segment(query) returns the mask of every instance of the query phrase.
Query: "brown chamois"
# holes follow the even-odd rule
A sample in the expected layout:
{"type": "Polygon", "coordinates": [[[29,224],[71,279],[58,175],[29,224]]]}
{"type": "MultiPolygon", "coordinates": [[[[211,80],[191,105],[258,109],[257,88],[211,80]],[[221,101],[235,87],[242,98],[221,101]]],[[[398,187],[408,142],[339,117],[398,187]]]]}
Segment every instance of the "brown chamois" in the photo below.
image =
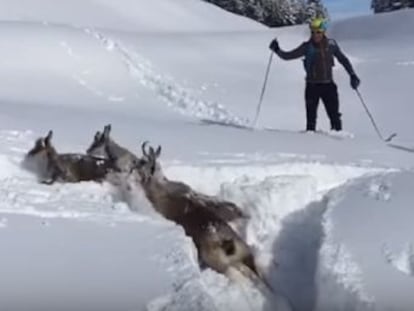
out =
{"type": "Polygon", "coordinates": [[[223,200],[215,196],[206,195],[195,190],[185,183],[168,179],[163,172],[160,163],[155,159],[159,157],[161,150],[161,146],[155,151],[151,148],[150,148],[155,154],[149,154],[145,149],[147,142],[144,142],[141,147],[143,156],[138,163],[138,167],[141,167],[140,174],[140,180],[145,179],[149,176],[156,179],[158,183],[168,185],[168,189],[170,192],[185,198],[189,201],[197,202],[197,206],[202,206],[219,216],[223,221],[232,221],[247,220],[249,216],[244,213],[242,209],[234,203],[226,200],[223,200]],[[149,159],[154,161],[154,166],[152,171],[148,171],[148,169],[143,169],[143,163],[148,163],[149,159]]]}
{"type": "MultiPolygon", "coordinates": [[[[87,154],[111,160],[114,165],[117,169],[117,172],[126,173],[130,175],[133,170],[141,160],[140,158],[126,148],[119,145],[110,137],[111,125],[109,124],[104,127],[103,132],[97,131],[91,144],[87,150],[87,154]]],[[[170,189],[174,189],[174,192],[180,192],[183,196],[187,196],[202,203],[206,204],[207,208],[214,210],[218,214],[226,221],[230,221],[238,219],[246,219],[247,217],[239,207],[232,202],[221,200],[215,197],[205,195],[195,191],[190,187],[182,182],[174,181],[168,181],[170,189]]],[[[159,179],[166,179],[162,174],[160,166],[156,173],[159,175],[159,179]]],[[[120,184],[119,178],[127,178],[124,173],[123,176],[118,176],[114,181],[115,184],[120,184]]],[[[131,186],[127,186],[129,191],[131,186]]]]}
{"type": "Polygon", "coordinates": [[[96,181],[100,182],[104,180],[108,172],[113,168],[110,160],[97,158],[86,154],[70,153],[59,154],[53,146],[51,142],[54,131],[50,130],[46,137],[42,137],[37,139],[33,148],[27,152],[24,161],[24,166],[29,167],[37,173],[42,183],[47,184],[52,184],[56,181],[67,182],[71,183],[83,181],[96,181]]]}
{"type": "Polygon", "coordinates": [[[201,265],[205,265],[220,273],[230,276],[232,267],[254,281],[258,279],[266,283],[257,268],[253,254],[250,248],[247,244],[232,228],[223,218],[219,216],[215,209],[208,206],[208,201],[198,200],[196,196],[188,196],[186,191],[177,191],[177,187],[176,183],[172,183],[165,178],[162,173],[157,159],[160,155],[161,151],[160,145],[155,151],[151,146],[147,152],[145,149],[146,143],[142,144],[143,156],[135,169],[139,174],[142,186],[148,199],[152,204],[155,210],[168,219],[183,227],[185,234],[191,237],[198,251],[199,260],[201,265]]]}
{"type": "Polygon", "coordinates": [[[125,148],[116,143],[110,136],[111,128],[111,124],[106,124],[104,128],[103,132],[97,131],[91,144],[87,149],[86,153],[92,156],[99,157],[111,160],[119,172],[130,172],[133,167],[135,167],[139,159],[136,155],[125,148]]]}

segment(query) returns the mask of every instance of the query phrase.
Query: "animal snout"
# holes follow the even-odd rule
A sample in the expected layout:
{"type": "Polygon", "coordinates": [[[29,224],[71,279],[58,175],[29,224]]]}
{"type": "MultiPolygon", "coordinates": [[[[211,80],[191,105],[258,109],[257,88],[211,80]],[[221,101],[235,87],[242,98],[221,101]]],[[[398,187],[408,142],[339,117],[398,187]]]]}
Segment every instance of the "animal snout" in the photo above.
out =
{"type": "Polygon", "coordinates": [[[221,246],[226,254],[227,256],[231,256],[235,254],[236,253],[236,249],[234,241],[231,239],[227,239],[222,241],[221,246]]]}

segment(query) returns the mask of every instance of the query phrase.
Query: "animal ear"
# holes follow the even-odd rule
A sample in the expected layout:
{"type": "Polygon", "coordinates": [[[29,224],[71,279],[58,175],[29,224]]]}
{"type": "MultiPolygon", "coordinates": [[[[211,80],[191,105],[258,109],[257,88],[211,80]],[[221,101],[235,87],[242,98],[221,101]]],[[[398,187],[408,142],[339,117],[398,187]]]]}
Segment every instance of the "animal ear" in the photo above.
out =
{"type": "Polygon", "coordinates": [[[94,141],[99,141],[102,135],[100,131],[97,131],[94,137],[94,141]]]}
{"type": "Polygon", "coordinates": [[[155,153],[155,157],[158,158],[160,156],[161,152],[161,146],[159,145],[156,150],[155,153]]]}
{"type": "Polygon", "coordinates": [[[45,139],[43,138],[38,138],[35,142],[35,146],[38,147],[44,147],[45,143],[45,139]]]}
{"type": "Polygon", "coordinates": [[[109,135],[111,130],[111,124],[109,124],[104,127],[103,136],[105,139],[109,139],[109,135]]]}
{"type": "Polygon", "coordinates": [[[47,135],[44,140],[44,144],[46,145],[50,145],[52,137],[53,137],[53,131],[51,130],[50,129],[47,135]]]}
{"type": "Polygon", "coordinates": [[[30,150],[29,154],[34,154],[40,151],[44,148],[45,148],[45,139],[43,138],[38,138],[35,142],[35,144],[31,151],[30,150]]]}

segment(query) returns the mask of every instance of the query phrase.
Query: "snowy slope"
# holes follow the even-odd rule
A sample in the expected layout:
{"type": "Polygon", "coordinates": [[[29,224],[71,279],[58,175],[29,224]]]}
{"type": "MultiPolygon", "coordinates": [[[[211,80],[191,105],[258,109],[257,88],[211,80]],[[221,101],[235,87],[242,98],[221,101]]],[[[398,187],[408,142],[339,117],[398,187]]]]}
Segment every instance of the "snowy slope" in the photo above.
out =
{"type": "MultiPolygon", "coordinates": [[[[268,271],[267,277],[279,293],[286,296],[298,310],[375,310],[408,308],[410,304],[408,292],[412,287],[410,249],[413,233],[406,222],[413,215],[407,204],[412,198],[409,189],[414,158],[409,149],[414,147],[410,83],[414,70],[412,65],[414,44],[409,24],[414,16],[412,9],[387,15],[339,22],[332,27],[332,32],[349,55],[362,80],[361,91],[384,132],[398,131],[398,136],[390,147],[378,140],[343,70],[338,66],[335,73],[340,88],[345,128],[355,135],[354,139],[298,133],[304,125],[303,92],[303,71],[301,62],[283,62],[275,57],[258,125],[272,130],[251,130],[200,123],[200,118],[246,125],[254,115],[269,52],[268,43],[277,34],[283,48],[291,48],[307,38],[307,29],[301,26],[272,30],[197,0],[112,1],[108,0],[58,2],[50,0],[0,1],[0,32],[3,38],[0,48],[0,219],[1,245],[6,251],[0,262],[0,299],[9,310],[184,310],[275,309],[275,300],[263,295],[250,285],[235,284],[208,269],[199,271],[194,248],[181,229],[156,215],[140,192],[130,206],[119,200],[119,195],[107,184],[39,185],[33,175],[20,167],[21,159],[37,138],[53,128],[55,145],[59,151],[85,151],[95,132],[112,122],[114,140],[139,153],[139,143],[146,139],[163,147],[161,162],[168,177],[186,182],[199,191],[233,200],[253,216],[246,227],[246,239],[256,250],[259,261],[268,271]],[[386,212],[381,211],[392,189],[391,202],[396,204],[386,212]],[[379,286],[388,277],[394,290],[388,297],[386,287],[379,286]],[[377,201],[358,192],[368,187],[377,201]],[[374,182],[384,179],[385,188],[374,182]]],[[[319,121],[321,128],[327,129],[327,120],[321,108],[319,121]]]]}
{"type": "Polygon", "coordinates": [[[414,284],[414,260],[411,217],[412,213],[412,192],[413,176],[412,172],[397,172],[399,173],[381,174],[357,180],[340,189],[336,190],[329,195],[329,211],[324,218],[324,226],[328,238],[322,249],[321,263],[319,267],[320,285],[318,309],[325,310],[336,309],[339,303],[344,306],[337,310],[348,310],[346,303],[352,299],[356,302],[355,309],[372,310],[412,310],[414,302],[412,291],[414,284]],[[343,288],[343,292],[349,295],[338,295],[338,288],[343,288]]]}
{"type": "Polygon", "coordinates": [[[0,20],[7,21],[42,22],[54,24],[63,24],[75,26],[89,26],[139,32],[188,32],[201,31],[205,32],[216,31],[226,31],[259,30],[264,28],[260,24],[253,22],[246,18],[231,14],[201,1],[185,0],[159,0],[155,1],[135,0],[86,0],[62,1],[58,3],[53,0],[38,0],[34,2],[29,0],[17,0],[12,2],[4,0],[0,2],[0,20]]]}

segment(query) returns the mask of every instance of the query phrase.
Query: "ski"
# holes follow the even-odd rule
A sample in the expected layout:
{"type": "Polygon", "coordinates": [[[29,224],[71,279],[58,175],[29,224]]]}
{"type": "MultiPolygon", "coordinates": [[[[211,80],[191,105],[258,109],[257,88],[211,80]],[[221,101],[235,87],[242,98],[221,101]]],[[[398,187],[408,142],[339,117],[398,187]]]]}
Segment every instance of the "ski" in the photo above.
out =
{"type": "Polygon", "coordinates": [[[200,122],[204,125],[210,125],[214,126],[214,125],[237,129],[242,130],[247,130],[252,131],[256,130],[261,131],[268,131],[281,133],[296,134],[319,135],[325,136],[337,140],[343,140],[349,138],[354,138],[353,134],[345,132],[333,132],[322,130],[317,130],[313,132],[312,131],[298,130],[291,130],[274,128],[266,127],[262,128],[249,126],[244,124],[236,123],[225,121],[206,119],[200,119],[200,122]]]}
{"type": "Polygon", "coordinates": [[[240,129],[247,130],[253,130],[256,129],[252,127],[247,125],[232,122],[216,120],[206,119],[200,119],[201,123],[205,125],[215,125],[222,126],[230,128],[240,129]]]}
{"type": "Polygon", "coordinates": [[[386,145],[392,148],[403,151],[407,152],[414,153],[414,147],[409,147],[393,143],[387,143],[386,145]]]}
{"type": "Polygon", "coordinates": [[[349,138],[354,138],[354,135],[350,133],[346,132],[338,132],[340,133],[321,130],[312,131],[300,130],[291,130],[272,128],[264,128],[264,130],[269,131],[281,133],[298,134],[304,134],[312,136],[313,135],[320,135],[328,137],[337,140],[343,140],[349,138]]]}

